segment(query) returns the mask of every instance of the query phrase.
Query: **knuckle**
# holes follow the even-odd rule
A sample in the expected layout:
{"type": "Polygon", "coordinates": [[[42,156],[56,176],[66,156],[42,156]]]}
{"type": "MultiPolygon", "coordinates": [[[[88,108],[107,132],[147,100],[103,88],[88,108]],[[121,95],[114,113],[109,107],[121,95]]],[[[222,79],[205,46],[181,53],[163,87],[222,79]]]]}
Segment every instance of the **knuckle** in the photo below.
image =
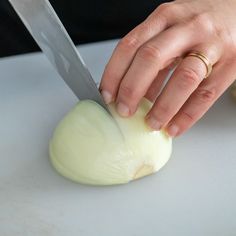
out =
{"type": "Polygon", "coordinates": [[[119,80],[121,79],[119,73],[118,75],[118,71],[111,68],[110,65],[106,65],[104,70],[103,77],[103,82],[111,83],[111,80],[113,84],[114,83],[117,81],[121,81],[119,80]]]}
{"type": "Polygon", "coordinates": [[[137,54],[137,56],[146,61],[146,60],[152,62],[160,61],[161,56],[161,52],[159,48],[155,46],[150,44],[145,44],[147,45],[142,46],[139,50],[137,54]]]}
{"type": "Polygon", "coordinates": [[[173,3],[164,3],[162,4],[154,10],[154,12],[150,14],[144,22],[144,23],[147,22],[152,21],[154,23],[155,27],[159,26],[159,28],[165,28],[168,24],[169,15],[173,14],[175,12],[174,9],[175,8],[173,3]]]}
{"type": "Polygon", "coordinates": [[[161,15],[166,16],[175,12],[177,6],[178,5],[173,2],[166,2],[168,3],[164,3],[159,6],[156,11],[156,15],[157,14],[161,15]]]}
{"type": "Polygon", "coordinates": [[[157,104],[156,108],[158,115],[158,117],[162,118],[169,117],[169,116],[171,113],[171,111],[170,106],[167,105],[162,103],[158,103],[158,106],[157,104]]]}
{"type": "Polygon", "coordinates": [[[189,89],[190,87],[194,87],[198,85],[200,83],[200,79],[198,74],[194,69],[185,67],[187,68],[184,68],[180,69],[179,73],[181,74],[180,79],[178,84],[181,89],[189,89]]]}
{"type": "Polygon", "coordinates": [[[211,17],[207,12],[203,12],[205,13],[201,13],[194,16],[190,22],[192,26],[196,29],[196,28],[201,30],[204,34],[211,34],[215,31],[214,22],[211,17]]]}
{"type": "Polygon", "coordinates": [[[195,94],[198,100],[202,103],[209,103],[213,102],[216,98],[217,94],[216,96],[216,89],[214,88],[199,88],[196,90],[196,94],[195,94]]]}
{"type": "Polygon", "coordinates": [[[137,92],[131,87],[125,84],[121,84],[119,91],[119,97],[121,97],[125,99],[132,100],[136,98],[137,96],[137,92]]]}
{"type": "MultiPolygon", "coordinates": [[[[145,34],[146,36],[150,36],[151,37],[156,34],[155,26],[156,28],[157,24],[152,24],[154,23],[150,20],[146,20],[139,25],[139,30],[143,36],[145,34]]],[[[160,21],[159,24],[160,25],[161,25],[160,21]]]]}
{"type": "Polygon", "coordinates": [[[196,117],[192,114],[190,114],[190,113],[186,111],[182,111],[182,115],[184,116],[184,120],[186,120],[188,124],[189,123],[193,123],[196,119],[196,117]]]}
{"type": "Polygon", "coordinates": [[[137,49],[139,45],[139,41],[133,34],[129,34],[127,35],[120,40],[118,44],[118,48],[121,48],[125,50],[123,51],[126,51],[132,49],[137,49]]]}
{"type": "Polygon", "coordinates": [[[206,24],[210,23],[211,22],[210,19],[209,15],[206,13],[201,13],[196,15],[195,15],[192,20],[193,22],[194,23],[198,25],[203,26],[206,24]]]}

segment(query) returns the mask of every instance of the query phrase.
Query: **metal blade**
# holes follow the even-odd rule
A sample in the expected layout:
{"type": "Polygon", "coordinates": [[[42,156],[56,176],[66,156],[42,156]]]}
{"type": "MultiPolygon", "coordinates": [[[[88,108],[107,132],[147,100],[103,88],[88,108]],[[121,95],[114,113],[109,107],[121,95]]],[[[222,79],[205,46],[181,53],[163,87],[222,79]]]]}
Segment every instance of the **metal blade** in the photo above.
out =
{"type": "Polygon", "coordinates": [[[95,101],[101,105],[110,113],[100,94],[94,81],[90,73],[78,52],[67,32],[52,7],[48,0],[9,0],[15,10],[33,37],[52,64],[67,84],[79,99],[90,99],[95,101]]]}

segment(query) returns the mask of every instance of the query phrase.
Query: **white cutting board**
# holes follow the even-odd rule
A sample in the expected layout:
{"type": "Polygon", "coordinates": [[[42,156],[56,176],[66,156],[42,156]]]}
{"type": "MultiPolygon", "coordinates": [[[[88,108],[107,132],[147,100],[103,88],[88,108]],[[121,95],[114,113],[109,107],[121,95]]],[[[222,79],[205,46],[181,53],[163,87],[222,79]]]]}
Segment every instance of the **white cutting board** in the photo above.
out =
{"type": "MultiPolygon", "coordinates": [[[[48,157],[48,143],[54,129],[61,118],[76,104],[77,100],[56,73],[43,55],[37,54],[14,57],[0,60],[0,236],[96,236],[157,236],[162,235],[185,236],[236,236],[236,106],[230,98],[229,94],[225,94],[200,122],[185,135],[175,140],[172,158],[166,166],[157,174],[123,186],[105,187],[96,187],[84,186],[72,182],[58,175],[51,166],[48,157]]],[[[81,47],[81,52],[94,77],[98,80],[116,42],[104,42],[81,47]]]]}

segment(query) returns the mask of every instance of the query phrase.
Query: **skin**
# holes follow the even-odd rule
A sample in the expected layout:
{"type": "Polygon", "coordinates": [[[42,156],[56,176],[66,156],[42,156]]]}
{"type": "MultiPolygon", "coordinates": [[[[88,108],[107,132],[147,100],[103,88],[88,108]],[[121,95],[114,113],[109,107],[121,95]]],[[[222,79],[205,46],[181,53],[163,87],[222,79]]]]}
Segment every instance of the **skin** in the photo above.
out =
{"type": "Polygon", "coordinates": [[[183,133],[199,120],[229,86],[235,81],[236,73],[236,0],[178,0],[170,3],[162,4],[143,22],[121,39],[114,51],[104,71],[100,87],[101,92],[106,103],[115,101],[118,112],[121,116],[128,117],[134,114],[141,99],[145,97],[154,102],[152,109],[147,113],[146,120],[149,126],[156,130],[165,129],[170,136],[174,137],[183,133]],[[208,78],[204,79],[207,72],[206,66],[198,57],[185,57],[186,54],[193,51],[202,52],[213,66],[212,72],[208,78]],[[172,68],[176,68],[171,77],[163,88],[167,76],[172,68]]]}

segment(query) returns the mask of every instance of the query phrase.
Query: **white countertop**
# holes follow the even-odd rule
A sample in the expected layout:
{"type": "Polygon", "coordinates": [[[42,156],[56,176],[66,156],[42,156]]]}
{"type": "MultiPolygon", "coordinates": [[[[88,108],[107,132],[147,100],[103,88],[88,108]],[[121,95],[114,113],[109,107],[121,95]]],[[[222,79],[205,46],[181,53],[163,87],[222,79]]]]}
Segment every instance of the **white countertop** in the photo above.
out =
{"type": "MultiPolygon", "coordinates": [[[[224,95],[199,123],[186,134],[174,141],[174,149],[172,157],[168,163],[159,173],[123,186],[105,187],[97,187],[83,186],[72,182],[58,175],[51,166],[48,157],[48,142],[57,123],[76,103],[76,98],[53,69],[45,57],[40,53],[0,59],[0,236],[75,236],[169,236],[212,236],[236,236],[236,104],[232,102],[228,94],[224,95]]],[[[111,41],[79,47],[83,56],[94,77],[98,81],[115,42],[111,41]]]]}

